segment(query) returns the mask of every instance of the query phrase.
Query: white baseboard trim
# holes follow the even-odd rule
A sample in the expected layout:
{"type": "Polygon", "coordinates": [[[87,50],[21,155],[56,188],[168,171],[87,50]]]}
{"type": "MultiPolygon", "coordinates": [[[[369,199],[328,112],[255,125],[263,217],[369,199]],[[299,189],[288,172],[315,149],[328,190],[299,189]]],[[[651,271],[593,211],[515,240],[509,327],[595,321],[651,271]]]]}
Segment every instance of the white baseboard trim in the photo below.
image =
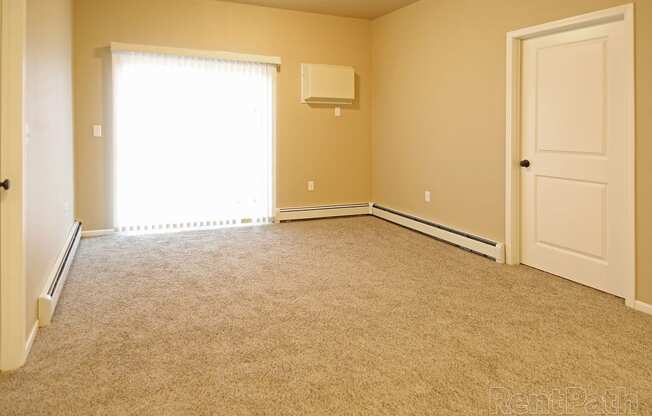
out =
{"type": "Polygon", "coordinates": [[[647,314],[652,315],[652,305],[636,300],[633,305],[633,309],[647,314]]]}
{"type": "Polygon", "coordinates": [[[26,358],[29,354],[31,350],[37,334],[39,329],[39,321],[37,320],[34,324],[26,341],[25,348],[25,356],[26,358]]]}
{"type": "Polygon", "coordinates": [[[88,238],[105,236],[114,234],[116,230],[110,229],[102,229],[98,230],[86,230],[82,231],[81,237],[84,238],[88,238]]]}
{"type": "Polygon", "coordinates": [[[445,227],[414,216],[376,205],[372,207],[372,214],[375,216],[436,238],[448,242],[452,244],[486,256],[496,260],[497,263],[505,263],[505,248],[503,243],[490,241],[490,240],[454,230],[449,227],[445,227]]]}
{"type": "Polygon", "coordinates": [[[282,208],[277,211],[276,219],[278,222],[300,220],[326,218],[349,216],[367,215],[371,215],[371,207],[369,203],[362,203],[358,204],[351,204],[333,205],[309,207],[287,208],[282,208]]]}
{"type": "Polygon", "coordinates": [[[61,252],[58,258],[53,271],[47,282],[43,292],[38,301],[38,317],[39,325],[43,327],[49,325],[61,294],[63,290],[68,273],[73,261],[81,238],[82,230],[80,222],[76,222],[70,231],[66,243],[61,252]]]}

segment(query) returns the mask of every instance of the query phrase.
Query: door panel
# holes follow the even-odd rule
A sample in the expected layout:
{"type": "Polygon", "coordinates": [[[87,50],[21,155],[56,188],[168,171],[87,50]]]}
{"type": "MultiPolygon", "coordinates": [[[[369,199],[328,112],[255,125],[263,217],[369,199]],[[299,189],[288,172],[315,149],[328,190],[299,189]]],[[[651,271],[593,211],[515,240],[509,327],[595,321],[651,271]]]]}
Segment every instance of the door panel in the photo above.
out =
{"type": "Polygon", "coordinates": [[[536,131],[537,151],[590,153],[604,154],[605,146],[605,122],[604,115],[606,99],[606,65],[605,38],[599,38],[567,44],[553,45],[539,49],[537,58],[536,105],[536,131]]]}
{"type": "Polygon", "coordinates": [[[604,184],[540,176],[536,177],[536,242],[557,247],[567,251],[568,255],[581,254],[604,260],[606,256],[606,188],[604,184]]]}
{"type": "Polygon", "coordinates": [[[624,78],[624,29],[621,21],[523,41],[522,55],[522,158],[531,161],[530,167],[522,170],[521,190],[522,222],[522,262],[526,264],[619,296],[625,296],[625,282],[619,272],[625,269],[626,254],[618,241],[622,241],[622,229],[618,228],[619,220],[627,214],[623,196],[626,184],[626,159],[625,136],[626,132],[624,78]]]}

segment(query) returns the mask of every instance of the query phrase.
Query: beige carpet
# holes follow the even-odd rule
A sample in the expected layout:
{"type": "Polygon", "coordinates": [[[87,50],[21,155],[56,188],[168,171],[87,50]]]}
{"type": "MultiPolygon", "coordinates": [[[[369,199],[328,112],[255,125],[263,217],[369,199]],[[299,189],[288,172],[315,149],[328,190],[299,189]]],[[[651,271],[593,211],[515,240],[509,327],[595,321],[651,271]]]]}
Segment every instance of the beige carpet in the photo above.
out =
{"type": "Polygon", "coordinates": [[[555,414],[607,414],[577,403],[610,398],[614,392],[633,407],[629,414],[652,415],[652,317],[627,309],[619,299],[525,267],[506,267],[370,216],[239,229],[135,237],[117,236],[83,240],[53,324],[40,332],[26,366],[18,372],[0,375],[0,415],[468,415],[524,410],[519,406],[534,395],[555,414]]]}

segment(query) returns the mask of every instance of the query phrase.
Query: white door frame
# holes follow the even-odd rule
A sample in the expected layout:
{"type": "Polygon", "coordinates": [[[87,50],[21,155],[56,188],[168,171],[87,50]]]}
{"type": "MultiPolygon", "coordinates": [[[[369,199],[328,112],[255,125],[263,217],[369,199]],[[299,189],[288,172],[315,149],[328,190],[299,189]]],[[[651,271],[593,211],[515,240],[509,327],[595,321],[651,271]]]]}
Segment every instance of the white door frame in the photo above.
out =
{"type": "Polygon", "coordinates": [[[520,118],[521,100],[521,45],[524,40],[586,27],[594,26],[610,22],[623,21],[625,25],[626,69],[627,100],[628,104],[627,115],[627,132],[622,145],[627,147],[628,165],[626,193],[627,208],[628,212],[627,227],[624,231],[627,235],[629,257],[625,276],[627,288],[626,304],[633,308],[635,300],[636,282],[635,203],[635,74],[634,25],[634,4],[629,4],[523,29],[507,33],[507,77],[506,160],[506,226],[505,231],[506,263],[512,265],[520,264],[521,232],[520,182],[521,170],[519,164],[521,156],[520,118]]]}
{"type": "Polygon", "coordinates": [[[26,18],[26,0],[0,0],[0,177],[11,179],[11,187],[9,191],[0,190],[0,371],[13,370],[24,364],[26,356],[26,293],[24,223],[23,179],[23,141],[24,109],[23,105],[24,93],[23,89],[26,18]]]}

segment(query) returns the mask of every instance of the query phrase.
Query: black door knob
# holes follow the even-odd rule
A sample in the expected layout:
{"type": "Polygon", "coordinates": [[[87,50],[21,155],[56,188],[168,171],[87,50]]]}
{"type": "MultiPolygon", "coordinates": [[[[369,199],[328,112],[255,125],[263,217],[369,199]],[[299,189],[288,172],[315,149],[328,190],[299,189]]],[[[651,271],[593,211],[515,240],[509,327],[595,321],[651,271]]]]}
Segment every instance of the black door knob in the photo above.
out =
{"type": "Polygon", "coordinates": [[[525,168],[529,168],[531,165],[530,161],[528,160],[523,160],[520,162],[520,166],[525,168]]]}
{"type": "Polygon", "coordinates": [[[0,188],[3,188],[5,190],[9,190],[10,188],[10,183],[9,179],[5,179],[4,181],[0,182],[0,188]]]}

